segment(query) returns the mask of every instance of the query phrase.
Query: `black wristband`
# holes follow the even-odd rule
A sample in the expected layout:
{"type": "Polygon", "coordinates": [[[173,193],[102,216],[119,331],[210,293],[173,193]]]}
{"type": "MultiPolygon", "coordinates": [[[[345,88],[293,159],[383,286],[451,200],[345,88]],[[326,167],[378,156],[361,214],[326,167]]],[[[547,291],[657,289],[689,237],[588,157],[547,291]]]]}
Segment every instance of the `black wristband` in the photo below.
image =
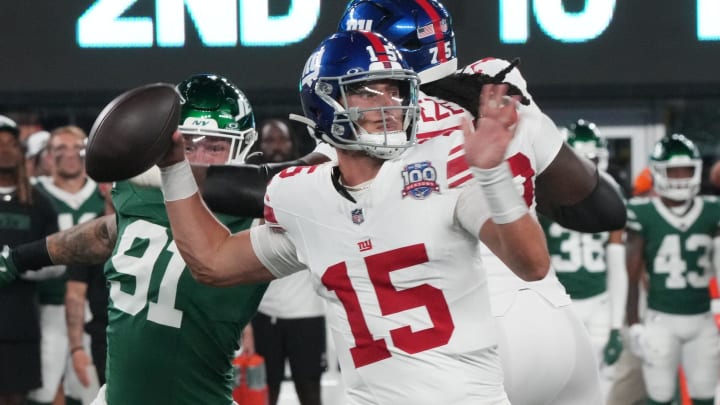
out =
{"type": "Polygon", "coordinates": [[[13,261],[19,273],[22,273],[29,270],[37,270],[43,267],[54,265],[49,255],[46,239],[42,239],[36,241],[16,246],[11,250],[9,258],[13,261]]]}

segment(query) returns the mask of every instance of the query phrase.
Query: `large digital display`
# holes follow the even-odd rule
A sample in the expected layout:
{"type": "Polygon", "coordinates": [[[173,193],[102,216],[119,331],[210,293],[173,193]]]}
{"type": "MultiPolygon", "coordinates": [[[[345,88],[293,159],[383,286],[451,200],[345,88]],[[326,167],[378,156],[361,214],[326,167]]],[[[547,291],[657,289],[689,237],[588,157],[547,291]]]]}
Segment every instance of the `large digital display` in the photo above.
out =
{"type": "MultiPolygon", "coordinates": [[[[0,54],[0,96],[44,94],[107,94],[152,81],[177,82],[191,73],[210,72],[225,74],[249,92],[294,91],[306,58],[320,41],[334,30],[347,1],[341,0],[82,0],[74,1],[0,1],[0,54]]],[[[555,94],[666,96],[712,94],[714,85],[720,85],[720,0],[444,0],[454,20],[460,64],[465,64],[486,56],[521,57],[521,67],[534,93],[555,94]]]]}
{"type": "Polygon", "coordinates": [[[304,40],[317,25],[320,12],[321,0],[304,0],[292,1],[285,15],[269,15],[270,0],[216,0],[212,1],[194,0],[155,0],[154,16],[130,17],[122,16],[139,0],[97,0],[77,20],[77,45],[82,48],[147,48],[155,46],[162,48],[183,48],[186,44],[186,16],[190,20],[202,46],[209,47],[284,47],[304,40]]]}

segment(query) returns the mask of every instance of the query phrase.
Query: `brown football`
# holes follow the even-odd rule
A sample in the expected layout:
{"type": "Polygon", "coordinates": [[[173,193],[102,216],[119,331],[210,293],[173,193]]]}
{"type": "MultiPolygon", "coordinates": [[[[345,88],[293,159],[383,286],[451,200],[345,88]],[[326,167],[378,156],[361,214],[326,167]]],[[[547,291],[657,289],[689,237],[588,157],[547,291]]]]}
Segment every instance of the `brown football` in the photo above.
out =
{"type": "Polygon", "coordinates": [[[180,113],[180,98],[173,85],[165,83],[155,83],[138,87],[125,92],[114,99],[104,108],[95,120],[89,135],[86,151],[86,169],[89,176],[99,182],[108,182],[128,179],[146,171],[160,160],[171,145],[171,136],[178,126],[180,113]]]}

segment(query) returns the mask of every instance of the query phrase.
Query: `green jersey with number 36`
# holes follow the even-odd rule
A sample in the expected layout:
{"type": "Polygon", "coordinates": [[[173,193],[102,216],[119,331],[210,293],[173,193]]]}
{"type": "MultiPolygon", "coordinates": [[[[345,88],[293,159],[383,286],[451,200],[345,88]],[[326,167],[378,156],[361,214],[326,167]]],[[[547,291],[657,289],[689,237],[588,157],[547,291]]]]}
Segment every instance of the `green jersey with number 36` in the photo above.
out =
{"type": "Polygon", "coordinates": [[[579,232],[567,229],[545,217],[540,215],[539,219],[545,233],[552,266],[556,271],[558,278],[572,299],[583,299],[592,297],[607,291],[607,270],[605,252],[608,239],[608,232],[604,232],[592,234],[579,232]]]}
{"type": "MultiPolygon", "coordinates": [[[[118,220],[118,238],[112,258],[106,264],[105,273],[110,286],[106,399],[109,404],[187,404],[230,405],[233,383],[232,358],[238,347],[241,331],[255,313],[267,283],[221,288],[203,285],[194,280],[186,266],[173,240],[161,190],[136,187],[127,182],[120,182],[113,188],[113,198],[118,220]]],[[[234,233],[251,226],[252,219],[217,216],[234,233]]]]}
{"type": "Polygon", "coordinates": [[[648,307],[658,311],[676,314],[696,314],[708,311],[710,300],[708,288],[710,278],[714,275],[711,259],[714,238],[720,225],[720,205],[715,197],[700,196],[693,198],[693,204],[687,213],[680,215],[674,213],[657,198],[634,198],[629,201],[627,228],[640,233],[644,241],[644,257],[646,269],[649,275],[648,307]]]}

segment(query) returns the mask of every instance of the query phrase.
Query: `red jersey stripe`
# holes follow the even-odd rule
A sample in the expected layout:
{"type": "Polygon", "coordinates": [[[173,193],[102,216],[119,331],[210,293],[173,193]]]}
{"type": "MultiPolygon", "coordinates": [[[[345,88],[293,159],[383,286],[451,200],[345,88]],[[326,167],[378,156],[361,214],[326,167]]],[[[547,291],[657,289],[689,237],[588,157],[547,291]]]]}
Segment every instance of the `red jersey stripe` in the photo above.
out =
{"type": "Polygon", "coordinates": [[[460,151],[464,148],[464,145],[460,144],[462,145],[458,145],[452,148],[449,153],[449,156],[454,154],[460,151]]]}
{"type": "Polygon", "coordinates": [[[465,154],[452,159],[447,162],[447,175],[448,179],[452,178],[456,176],[465,171],[469,170],[469,166],[465,158],[465,154]]]}
{"type": "Polygon", "coordinates": [[[450,188],[455,188],[465,183],[473,178],[473,177],[472,173],[468,172],[468,173],[459,179],[454,181],[447,186],[450,188]]]}
{"type": "Polygon", "coordinates": [[[459,125],[454,127],[448,128],[434,131],[419,133],[415,136],[419,140],[425,140],[433,138],[439,136],[447,136],[456,130],[461,129],[459,125]]]}

